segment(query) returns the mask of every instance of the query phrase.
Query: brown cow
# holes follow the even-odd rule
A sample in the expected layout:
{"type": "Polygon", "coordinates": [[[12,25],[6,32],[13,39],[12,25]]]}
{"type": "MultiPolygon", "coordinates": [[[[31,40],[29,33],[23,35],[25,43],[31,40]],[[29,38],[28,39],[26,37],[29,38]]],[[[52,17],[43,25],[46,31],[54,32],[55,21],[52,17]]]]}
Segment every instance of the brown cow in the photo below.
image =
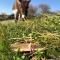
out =
{"type": "Polygon", "coordinates": [[[18,20],[18,16],[20,20],[20,18],[21,18],[25,19],[23,18],[27,17],[28,10],[29,6],[29,4],[31,0],[16,0],[15,4],[14,2],[13,8],[12,8],[15,19],[18,20]]]}

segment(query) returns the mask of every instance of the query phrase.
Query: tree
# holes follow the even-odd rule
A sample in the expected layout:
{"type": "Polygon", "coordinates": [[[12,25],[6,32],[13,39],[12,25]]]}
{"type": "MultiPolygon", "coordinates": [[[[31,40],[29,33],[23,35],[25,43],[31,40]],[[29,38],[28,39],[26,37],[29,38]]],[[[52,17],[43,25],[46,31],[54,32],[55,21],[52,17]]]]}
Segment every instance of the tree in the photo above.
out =
{"type": "Polygon", "coordinates": [[[0,20],[7,20],[8,19],[8,15],[5,13],[1,13],[0,16],[0,20]]]}
{"type": "Polygon", "coordinates": [[[42,13],[49,13],[50,11],[50,7],[46,4],[41,4],[40,6],[39,4],[39,8],[41,12],[42,13]]]}
{"type": "Polygon", "coordinates": [[[28,16],[31,17],[35,16],[36,14],[37,8],[31,5],[30,4],[28,11],[28,16]]]}
{"type": "Polygon", "coordinates": [[[59,10],[55,12],[56,14],[60,16],[60,10],[59,10]]]}

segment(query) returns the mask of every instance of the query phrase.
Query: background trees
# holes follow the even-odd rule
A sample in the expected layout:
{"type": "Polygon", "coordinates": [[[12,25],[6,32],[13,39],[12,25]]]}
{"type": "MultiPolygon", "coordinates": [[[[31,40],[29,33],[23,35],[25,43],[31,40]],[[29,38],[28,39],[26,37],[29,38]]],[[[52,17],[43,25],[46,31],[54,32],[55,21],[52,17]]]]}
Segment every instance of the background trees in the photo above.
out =
{"type": "Polygon", "coordinates": [[[46,4],[43,4],[39,5],[40,12],[43,13],[49,13],[50,11],[50,7],[46,4]]]}
{"type": "Polygon", "coordinates": [[[38,16],[36,15],[40,16],[38,15],[46,13],[51,13],[50,8],[47,4],[40,4],[39,6],[35,6],[31,5],[29,6],[28,15],[29,17],[38,16]]]}
{"type": "Polygon", "coordinates": [[[32,17],[36,15],[37,9],[37,7],[35,7],[32,5],[30,5],[28,11],[28,16],[32,17]]]}
{"type": "Polygon", "coordinates": [[[1,21],[4,20],[8,19],[8,15],[6,13],[2,13],[1,15],[0,13],[0,19],[1,21]]]}

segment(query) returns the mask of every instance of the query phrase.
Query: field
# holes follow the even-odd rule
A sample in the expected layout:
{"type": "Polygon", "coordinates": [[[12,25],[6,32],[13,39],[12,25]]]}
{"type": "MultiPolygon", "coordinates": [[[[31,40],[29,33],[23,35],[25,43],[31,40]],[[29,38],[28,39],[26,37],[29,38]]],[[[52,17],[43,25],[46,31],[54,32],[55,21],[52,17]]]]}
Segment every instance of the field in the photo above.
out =
{"type": "Polygon", "coordinates": [[[45,59],[46,60],[52,59],[53,60],[60,60],[60,16],[54,15],[46,14],[41,17],[37,17],[32,19],[29,19],[25,21],[19,21],[16,23],[15,24],[14,20],[2,21],[0,21],[0,60],[30,60],[28,55],[28,58],[27,56],[23,56],[26,58],[22,58],[23,54],[21,54],[18,52],[12,52],[10,47],[10,43],[13,43],[14,41],[13,39],[12,41],[8,39],[15,38],[21,38],[25,37],[23,38],[27,37],[31,37],[34,41],[35,43],[39,44],[39,46],[44,48],[45,46],[46,48],[46,50],[42,51],[36,50],[38,51],[34,52],[34,56],[36,59],[37,60],[43,59],[41,60],[45,59]]]}

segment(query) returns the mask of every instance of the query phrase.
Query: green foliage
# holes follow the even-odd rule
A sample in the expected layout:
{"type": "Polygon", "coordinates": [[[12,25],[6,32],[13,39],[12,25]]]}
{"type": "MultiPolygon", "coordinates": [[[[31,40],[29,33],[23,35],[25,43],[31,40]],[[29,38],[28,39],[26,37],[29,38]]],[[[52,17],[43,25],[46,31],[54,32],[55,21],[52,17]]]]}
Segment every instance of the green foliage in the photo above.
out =
{"type": "Polygon", "coordinates": [[[44,13],[43,17],[39,18],[35,18],[34,20],[21,21],[16,23],[9,21],[11,22],[6,21],[6,25],[5,23],[0,23],[0,60],[27,60],[30,58],[26,58],[28,56],[24,56],[26,57],[24,58],[21,57],[24,55],[18,52],[16,53],[11,51],[10,45],[11,41],[13,44],[14,40],[9,40],[12,38],[21,38],[25,37],[23,38],[28,37],[30,36],[33,40],[34,38],[34,42],[39,44],[39,47],[46,47],[46,51],[45,49],[43,52],[42,54],[41,51],[37,51],[36,50],[35,55],[38,59],[38,60],[42,57],[46,57],[45,58],[48,59],[47,57],[58,58],[60,57],[60,16],[52,15],[53,16],[45,14],[44,13]]]}

